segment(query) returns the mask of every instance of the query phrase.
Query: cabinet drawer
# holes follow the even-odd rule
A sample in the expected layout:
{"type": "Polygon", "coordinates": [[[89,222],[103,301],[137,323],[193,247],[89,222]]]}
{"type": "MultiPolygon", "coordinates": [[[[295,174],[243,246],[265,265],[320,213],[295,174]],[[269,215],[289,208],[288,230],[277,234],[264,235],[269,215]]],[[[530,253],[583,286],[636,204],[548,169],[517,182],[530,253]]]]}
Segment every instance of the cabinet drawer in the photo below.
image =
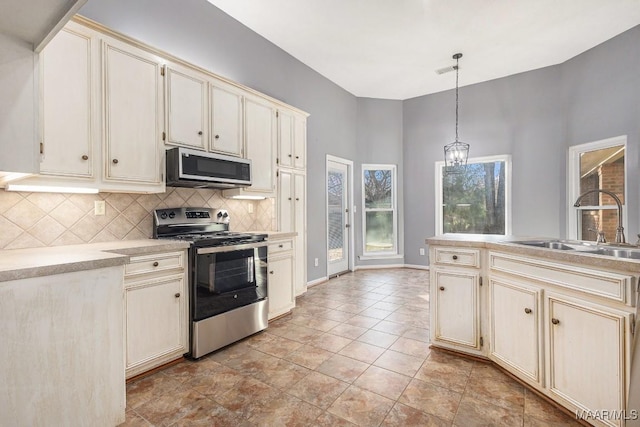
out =
{"type": "Polygon", "coordinates": [[[476,267],[476,268],[480,266],[480,251],[477,249],[467,249],[455,248],[437,247],[434,248],[435,256],[435,263],[445,265],[454,265],[459,266],[476,267]]]}
{"type": "Polygon", "coordinates": [[[268,254],[271,255],[282,252],[289,251],[293,250],[293,240],[281,240],[279,241],[275,241],[271,242],[268,246],[268,254]]]}
{"type": "Polygon", "coordinates": [[[176,269],[184,268],[184,252],[171,252],[169,253],[163,253],[131,257],[129,264],[125,264],[125,277],[176,269]]]}

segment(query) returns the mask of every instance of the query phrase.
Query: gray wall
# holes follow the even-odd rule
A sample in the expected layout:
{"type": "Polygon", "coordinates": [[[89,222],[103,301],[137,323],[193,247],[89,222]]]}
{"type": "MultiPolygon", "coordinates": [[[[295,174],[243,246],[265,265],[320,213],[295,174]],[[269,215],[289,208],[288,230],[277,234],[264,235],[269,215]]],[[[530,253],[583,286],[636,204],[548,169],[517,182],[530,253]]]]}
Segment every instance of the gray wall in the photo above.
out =
{"type": "MultiPolygon", "coordinates": [[[[403,131],[403,108],[402,101],[385,100],[366,98],[358,98],[357,109],[357,156],[354,163],[355,170],[354,175],[354,202],[357,207],[357,212],[355,216],[355,251],[356,255],[363,253],[363,233],[362,164],[393,164],[397,166],[398,181],[397,185],[398,227],[398,248],[399,254],[404,254],[404,221],[403,206],[404,198],[403,183],[404,179],[402,171],[403,167],[402,139],[403,131]]],[[[356,265],[405,264],[401,257],[396,259],[356,260],[356,265]]]]}
{"type": "MultiPolygon", "coordinates": [[[[638,206],[639,194],[638,173],[640,113],[640,25],[562,64],[487,82],[460,88],[460,140],[471,144],[470,157],[504,154],[512,154],[512,230],[513,234],[564,237],[566,233],[566,163],[568,146],[626,134],[628,138],[628,193],[629,229],[627,235],[634,243],[639,223],[638,206]]],[[[405,229],[411,231],[405,234],[405,261],[410,264],[425,264],[429,261],[418,255],[418,248],[425,247],[424,238],[435,235],[434,200],[434,162],[443,158],[443,145],[454,140],[454,91],[448,91],[404,101],[404,158],[405,194],[410,195],[405,200],[405,229]]],[[[461,85],[465,75],[461,66],[461,85]]]]}
{"type": "Polygon", "coordinates": [[[307,185],[308,211],[308,281],[326,276],[326,248],[325,195],[326,153],[353,160],[357,157],[356,148],[357,98],[350,94],[216,8],[205,0],[115,0],[103,1],[91,0],[80,10],[80,14],[127,35],[223,76],[281,100],[310,113],[308,124],[308,181],[307,185]],[[319,267],[314,267],[313,258],[319,258],[319,267]]]}

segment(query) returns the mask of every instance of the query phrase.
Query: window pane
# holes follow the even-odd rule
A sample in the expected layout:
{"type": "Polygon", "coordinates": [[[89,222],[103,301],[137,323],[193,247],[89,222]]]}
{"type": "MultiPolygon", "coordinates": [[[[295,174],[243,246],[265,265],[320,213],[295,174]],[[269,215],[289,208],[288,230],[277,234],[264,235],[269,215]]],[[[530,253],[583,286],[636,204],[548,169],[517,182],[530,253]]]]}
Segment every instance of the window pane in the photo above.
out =
{"type": "Polygon", "coordinates": [[[364,170],[364,177],[365,208],[374,209],[378,208],[385,209],[392,209],[392,170],[364,170]]]}
{"type": "MultiPolygon", "coordinates": [[[[617,146],[586,152],[580,154],[580,194],[592,189],[602,189],[610,191],[616,194],[624,204],[624,180],[625,176],[624,163],[625,150],[623,145],[617,146]]],[[[608,195],[598,192],[587,195],[582,201],[582,206],[592,206],[615,205],[614,200],[608,195]]]]}
{"type": "Polygon", "coordinates": [[[578,213],[580,221],[578,239],[595,241],[597,237],[597,231],[601,230],[605,233],[605,237],[608,242],[613,242],[615,238],[618,220],[617,209],[611,209],[595,210],[579,209],[578,213]]]}
{"type": "Polygon", "coordinates": [[[469,163],[464,173],[443,175],[443,233],[492,234],[505,234],[505,161],[483,163],[469,163]]]}
{"type": "Polygon", "coordinates": [[[366,216],[365,252],[389,252],[395,250],[394,245],[395,239],[393,229],[393,211],[377,211],[373,212],[369,211],[366,216]]]}
{"type": "Polygon", "coordinates": [[[338,171],[328,171],[328,214],[329,218],[328,223],[328,231],[329,261],[334,261],[344,259],[344,239],[343,204],[343,194],[344,190],[343,179],[343,174],[338,171]]]}

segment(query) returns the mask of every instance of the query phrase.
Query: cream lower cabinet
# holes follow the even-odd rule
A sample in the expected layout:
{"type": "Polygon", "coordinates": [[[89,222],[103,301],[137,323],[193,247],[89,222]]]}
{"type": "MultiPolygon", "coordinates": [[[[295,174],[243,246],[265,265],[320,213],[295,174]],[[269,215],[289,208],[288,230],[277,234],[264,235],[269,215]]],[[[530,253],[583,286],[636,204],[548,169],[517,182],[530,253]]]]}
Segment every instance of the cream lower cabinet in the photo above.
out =
{"type": "MultiPolygon", "coordinates": [[[[579,410],[595,411],[599,410],[620,411],[626,407],[626,354],[625,332],[628,328],[631,315],[595,304],[590,304],[550,293],[545,299],[546,314],[545,319],[548,374],[548,392],[556,399],[579,410]]],[[[618,419],[604,420],[604,425],[621,426],[622,422],[618,419]]]]}
{"type": "Polygon", "coordinates": [[[516,371],[521,378],[531,383],[541,385],[543,372],[542,367],[543,362],[541,328],[542,312],[541,293],[540,288],[523,284],[510,278],[492,277],[489,284],[490,301],[490,356],[499,364],[507,369],[516,371]]]}
{"type": "Polygon", "coordinates": [[[268,319],[270,320],[287,313],[295,307],[294,276],[294,242],[292,238],[276,239],[270,238],[268,250],[268,292],[269,304],[268,319]]]}
{"type": "Polygon", "coordinates": [[[130,263],[125,266],[125,331],[126,377],[129,378],[181,357],[188,351],[188,298],[185,271],[185,261],[186,253],[181,251],[132,257],[130,263]]]}

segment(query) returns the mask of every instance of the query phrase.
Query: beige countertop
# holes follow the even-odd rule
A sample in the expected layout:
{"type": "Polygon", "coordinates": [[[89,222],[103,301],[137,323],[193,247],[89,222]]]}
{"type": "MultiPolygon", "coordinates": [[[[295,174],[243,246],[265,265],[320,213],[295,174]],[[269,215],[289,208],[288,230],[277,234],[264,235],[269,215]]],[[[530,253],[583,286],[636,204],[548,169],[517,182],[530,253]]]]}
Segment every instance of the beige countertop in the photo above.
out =
{"type": "Polygon", "coordinates": [[[553,240],[558,238],[514,236],[476,235],[454,234],[429,237],[424,241],[430,245],[438,245],[460,247],[473,247],[493,249],[513,254],[531,256],[563,262],[586,265],[594,267],[636,272],[640,272],[640,260],[635,259],[617,258],[605,255],[587,253],[583,253],[577,250],[560,250],[522,245],[513,242],[528,240],[553,240]]]}
{"type": "Polygon", "coordinates": [[[102,268],[126,264],[131,256],[174,250],[179,250],[189,247],[188,243],[174,240],[141,239],[143,240],[119,241],[79,245],[7,250],[0,251],[0,282],[72,272],[102,268]]]}

